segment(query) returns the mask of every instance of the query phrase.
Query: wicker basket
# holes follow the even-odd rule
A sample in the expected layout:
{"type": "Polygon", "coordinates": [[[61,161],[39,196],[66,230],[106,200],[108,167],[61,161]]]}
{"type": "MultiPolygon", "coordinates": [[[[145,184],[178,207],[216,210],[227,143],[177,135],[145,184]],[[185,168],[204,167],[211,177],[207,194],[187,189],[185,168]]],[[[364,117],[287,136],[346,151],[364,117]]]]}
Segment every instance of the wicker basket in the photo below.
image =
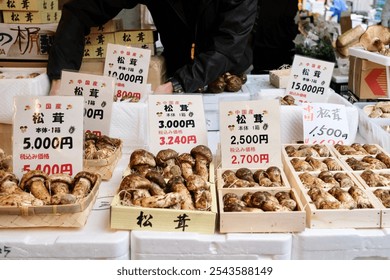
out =
{"type": "Polygon", "coordinates": [[[95,202],[98,195],[99,186],[101,182],[100,175],[88,196],[83,199],[79,202],[74,204],[62,205],[29,206],[24,207],[6,206],[0,206],[0,228],[20,228],[43,227],[80,227],[84,226],[95,202]]]}
{"type": "Polygon", "coordinates": [[[120,144],[114,153],[109,157],[105,159],[101,159],[91,160],[84,159],[83,164],[83,169],[86,171],[97,173],[101,176],[102,180],[108,180],[112,177],[113,173],[114,170],[122,154],[122,149],[123,143],[122,140],[120,144]]]}

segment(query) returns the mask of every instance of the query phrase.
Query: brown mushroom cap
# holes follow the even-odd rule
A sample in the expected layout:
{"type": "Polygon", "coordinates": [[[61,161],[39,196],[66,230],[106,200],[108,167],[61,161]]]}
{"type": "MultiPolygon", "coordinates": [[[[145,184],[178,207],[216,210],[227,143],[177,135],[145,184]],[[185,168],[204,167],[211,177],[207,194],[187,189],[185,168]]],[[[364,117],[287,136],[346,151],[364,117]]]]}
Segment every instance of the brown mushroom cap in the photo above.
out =
{"type": "Polygon", "coordinates": [[[84,171],[79,171],[74,177],[73,185],[76,185],[82,178],[87,179],[90,183],[92,187],[95,184],[98,179],[98,175],[95,173],[84,171]]]}
{"type": "Polygon", "coordinates": [[[213,155],[211,151],[207,146],[203,145],[199,145],[191,149],[190,153],[195,159],[200,158],[202,158],[208,162],[206,163],[210,163],[212,161],[213,157],[213,155]]]}
{"type": "Polygon", "coordinates": [[[182,164],[182,163],[186,163],[192,166],[196,165],[195,164],[195,160],[191,154],[189,153],[184,153],[180,154],[177,158],[178,162],[182,164]]]}
{"type": "Polygon", "coordinates": [[[134,168],[137,166],[146,165],[151,167],[155,167],[156,165],[156,160],[154,155],[148,151],[147,151],[143,149],[138,149],[133,151],[130,157],[130,161],[129,166],[132,170],[134,168]]]}
{"type": "Polygon", "coordinates": [[[151,183],[149,180],[142,176],[136,173],[132,173],[123,178],[120,185],[119,190],[119,191],[124,190],[126,191],[138,189],[149,189],[151,185],[151,183]]]}
{"type": "Polygon", "coordinates": [[[167,165],[166,162],[166,161],[177,158],[179,154],[174,150],[172,149],[163,149],[158,152],[156,156],[156,162],[158,166],[164,167],[167,165]]]}
{"type": "Polygon", "coordinates": [[[186,185],[188,189],[188,190],[193,191],[205,190],[209,190],[210,188],[206,181],[200,176],[195,174],[192,175],[190,175],[187,179],[187,183],[186,185]]]}
{"type": "Polygon", "coordinates": [[[253,173],[249,168],[248,168],[243,167],[236,170],[235,174],[237,177],[237,178],[249,181],[254,182],[253,173]]]}
{"type": "Polygon", "coordinates": [[[29,191],[32,182],[39,180],[43,182],[44,182],[45,187],[48,188],[47,182],[48,178],[48,174],[40,170],[31,170],[25,173],[24,173],[20,182],[20,187],[22,190],[29,191]]]}
{"type": "Polygon", "coordinates": [[[162,188],[165,189],[167,184],[166,184],[165,180],[163,176],[160,172],[154,170],[150,170],[145,176],[145,178],[152,182],[156,183],[158,185],[162,188]]]}

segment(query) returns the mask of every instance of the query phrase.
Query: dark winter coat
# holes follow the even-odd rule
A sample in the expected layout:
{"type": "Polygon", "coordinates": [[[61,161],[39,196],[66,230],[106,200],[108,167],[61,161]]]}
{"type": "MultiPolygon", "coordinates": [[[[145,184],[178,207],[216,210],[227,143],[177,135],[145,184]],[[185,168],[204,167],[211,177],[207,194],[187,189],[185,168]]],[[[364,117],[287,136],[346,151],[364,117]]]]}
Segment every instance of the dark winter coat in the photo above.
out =
{"type": "Polygon", "coordinates": [[[50,51],[48,67],[48,74],[51,79],[59,79],[62,69],[80,69],[83,54],[84,38],[92,26],[100,26],[117,15],[124,8],[129,9],[134,7],[138,4],[145,4],[151,13],[162,43],[167,66],[167,72],[169,76],[175,76],[183,85],[185,92],[193,92],[197,89],[206,85],[225,72],[238,73],[244,72],[252,63],[252,57],[251,48],[248,40],[255,20],[257,0],[108,0],[75,0],[67,3],[63,6],[61,19],[56,32],[54,43],[50,51]],[[191,60],[191,46],[195,42],[195,60],[191,60]],[[182,5],[195,5],[199,6],[189,9],[182,5]]]}

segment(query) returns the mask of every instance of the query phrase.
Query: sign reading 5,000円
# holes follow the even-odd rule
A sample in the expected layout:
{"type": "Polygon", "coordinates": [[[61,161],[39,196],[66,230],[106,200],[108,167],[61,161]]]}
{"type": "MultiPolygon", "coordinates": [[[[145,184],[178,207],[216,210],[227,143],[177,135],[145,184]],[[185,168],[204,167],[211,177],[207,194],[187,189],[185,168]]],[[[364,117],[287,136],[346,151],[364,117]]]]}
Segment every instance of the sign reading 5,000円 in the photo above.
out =
{"type": "Polygon", "coordinates": [[[14,138],[13,155],[14,153],[13,167],[14,173],[20,177],[26,172],[30,170],[40,170],[49,174],[56,173],[66,173],[72,175],[82,170],[83,150],[83,128],[84,100],[82,96],[44,96],[40,97],[16,97],[14,101],[15,105],[14,124],[13,132],[14,138]]]}

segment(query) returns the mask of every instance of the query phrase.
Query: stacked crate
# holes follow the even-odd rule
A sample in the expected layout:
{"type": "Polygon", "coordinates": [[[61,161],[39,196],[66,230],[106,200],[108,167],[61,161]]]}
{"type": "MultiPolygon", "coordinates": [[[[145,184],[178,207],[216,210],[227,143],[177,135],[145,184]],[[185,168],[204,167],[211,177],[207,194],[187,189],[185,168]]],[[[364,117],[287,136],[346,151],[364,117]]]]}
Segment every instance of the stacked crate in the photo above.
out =
{"type": "Polygon", "coordinates": [[[34,1],[18,0],[0,0],[0,9],[2,20],[0,24],[0,31],[3,39],[0,48],[0,59],[15,59],[38,60],[46,60],[57,26],[59,20],[61,16],[61,12],[58,8],[58,0],[38,0],[34,1]]]}

